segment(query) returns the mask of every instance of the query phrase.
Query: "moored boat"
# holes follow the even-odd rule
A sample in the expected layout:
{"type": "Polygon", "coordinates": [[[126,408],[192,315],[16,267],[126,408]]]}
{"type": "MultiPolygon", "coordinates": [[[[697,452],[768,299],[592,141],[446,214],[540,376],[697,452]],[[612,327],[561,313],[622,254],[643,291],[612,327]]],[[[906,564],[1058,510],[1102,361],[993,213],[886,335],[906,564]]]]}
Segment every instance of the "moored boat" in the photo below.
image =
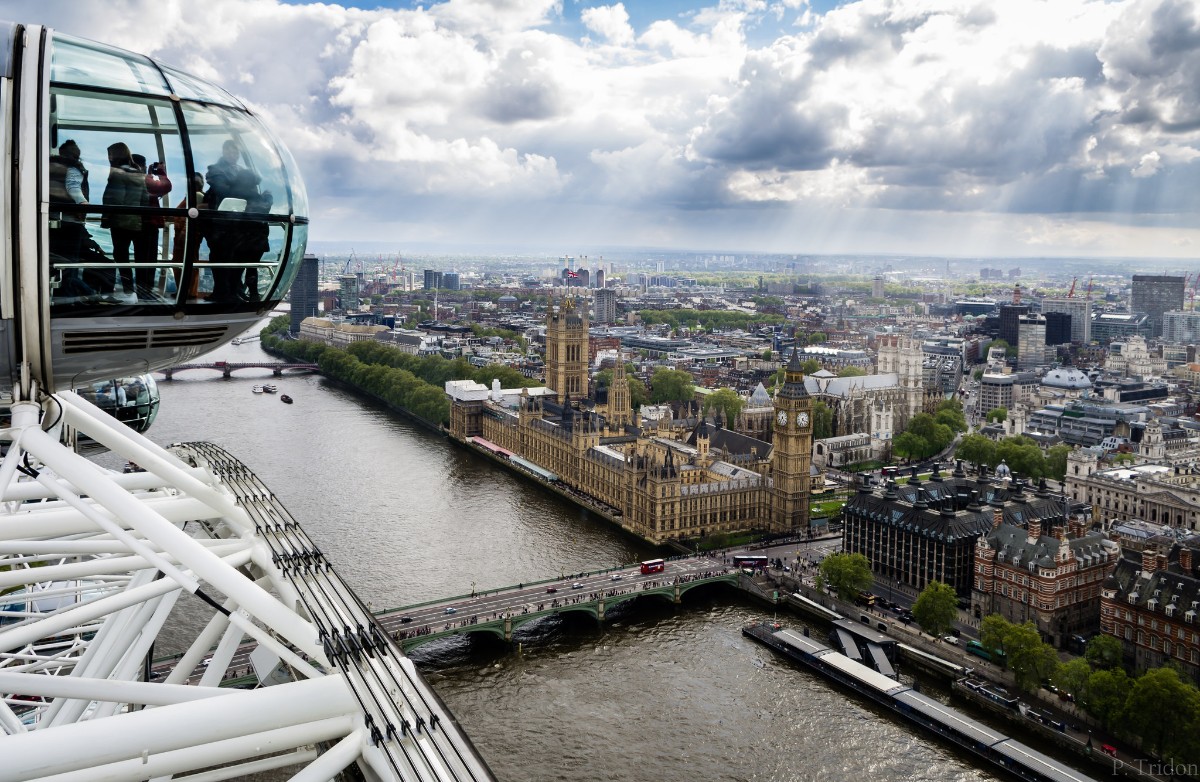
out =
{"type": "Polygon", "coordinates": [[[277,389],[275,385],[270,384],[266,384],[261,387],[265,393],[269,393],[271,394],[276,393],[277,389]]]}
{"type": "Polygon", "coordinates": [[[264,388],[260,385],[256,385],[252,387],[252,393],[259,394],[264,393],[264,388]]]}

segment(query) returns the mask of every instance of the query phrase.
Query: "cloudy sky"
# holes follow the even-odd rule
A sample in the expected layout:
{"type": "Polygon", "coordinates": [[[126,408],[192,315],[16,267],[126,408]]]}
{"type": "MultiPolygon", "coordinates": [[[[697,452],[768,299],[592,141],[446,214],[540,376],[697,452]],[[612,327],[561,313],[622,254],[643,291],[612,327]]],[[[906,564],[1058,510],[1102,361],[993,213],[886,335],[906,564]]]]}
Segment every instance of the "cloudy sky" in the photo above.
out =
{"type": "Polygon", "coordinates": [[[615,246],[739,251],[978,255],[1200,256],[1200,4],[1195,0],[712,0],[630,0],[609,4],[592,0],[460,0],[343,5],[267,0],[5,0],[4,15],[137,50],[221,84],[247,101],[278,131],[300,163],[310,192],[315,240],[367,240],[503,251],[525,248],[580,255],[615,246]]]}

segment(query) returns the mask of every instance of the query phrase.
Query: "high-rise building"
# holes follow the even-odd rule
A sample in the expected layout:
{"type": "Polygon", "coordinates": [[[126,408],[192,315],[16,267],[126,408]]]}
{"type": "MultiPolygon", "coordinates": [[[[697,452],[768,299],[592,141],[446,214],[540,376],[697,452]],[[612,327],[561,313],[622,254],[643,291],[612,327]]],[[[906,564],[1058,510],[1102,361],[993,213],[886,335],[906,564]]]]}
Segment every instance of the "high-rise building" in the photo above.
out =
{"type": "Polygon", "coordinates": [[[1138,275],[1133,275],[1131,309],[1135,312],[1143,312],[1149,316],[1151,332],[1151,336],[1160,336],[1163,331],[1163,316],[1167,311],[1183,311],[1185,287],[1185,278],[1180,276],[1160,275],[1138,275]]]}
{"type": "Polygon", "coordinates": [[[1046,324],[1046,345],[1061,345],[1072,341],[1072,332],[1073,316],[1063,312],[1044,312],[1046,324]]]}
{"type": "MultiPolygon", "coordinates": [[[[1067,298],[1046,298],[1041,301],[1041,312],[1047,316],[1051,313],[1064,313],[1070,316],[1070,324],[1071,332],[1068,341],[1080,344],[1088,344],[1091,340],[1091,330],[1090,303],[1084,298],[1067,298]]],[[[1049,344],[1061,344],[1056,341],[1049,344]]]]}
{"type": "Polygon", "coordinates": [[[351,274],[339,276],[339,297],[341,308],[345,311],[357,311],[359,307],[359,279],[357,275],[351,274]]]}
{"type": "Polygon", "coordinates": [[[291,289],[290,296],[291,307],[290,328],[292,334],[299,334],[301,322],[306,318],[316,316],[318,312],[318,306],[319,258],[313,254],[306,254],[302,260],[291,289]]]}
{"type": "Polygon", "coordinates": [[[1000,319],[999,337],[1011,346],[1018,346],[1018,320],[1021,316],[1029,314],[1030,309],[1028,305],[1020,304],[1005,304],[1000,307],[1000,319]]]}
{"type": "Polygon", "coordinates": [[[876,276],[872,282],[872,297],[878,299],[884,298],[884,278],[881,276],[876,276]]]}
{"type": "Polygon", "coordinates": [[[424,269],[424,290],[435,290],[443,287],[442,272],[430,269],[424,269]]]}
{"type": "Polygon", "coordinates": [[[1172,343],[1195,344],[1200,342],[1200,311],[1179,311],[1163,313],[1163,338],[1165,342],[1172,343]]]}
{"type": "Polygon", "coordinates": [[[599,323],[612,323],[616,321],[617,311],[616,307],[617,295],[615,290],[611,289],[602,288],[596,290],[593,299],[593,309],[595,321],[599,323]]]}
{"type": "Polygon", "coordinates": [[[1036,314],[1020,315],[1018,322],[1018,369],[1025,369],[1043,365],[1045,361],[1046,329],[1046,320],[1044,316],[1036,314]]]}
{"type": "Polygon", "coordinates": [[[459,290],[461,286],[460,275],[456,272],[444,272],[441,276],[442,281],[440,287],[449,290],[459,290]]]}

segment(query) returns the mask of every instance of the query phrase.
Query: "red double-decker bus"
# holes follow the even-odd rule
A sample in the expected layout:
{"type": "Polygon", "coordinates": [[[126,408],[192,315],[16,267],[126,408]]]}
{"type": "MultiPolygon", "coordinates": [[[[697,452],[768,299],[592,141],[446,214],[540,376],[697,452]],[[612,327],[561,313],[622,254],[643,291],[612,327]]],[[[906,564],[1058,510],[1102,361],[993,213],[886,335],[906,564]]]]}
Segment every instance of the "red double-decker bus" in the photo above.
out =
{"type": "Polygon", "coordinates": [[[665,571],[665,560],[661,559],[654,559],[641,562],[640,565],[640,572],[643,574],[647,574],[663,572],[665,571]]]}

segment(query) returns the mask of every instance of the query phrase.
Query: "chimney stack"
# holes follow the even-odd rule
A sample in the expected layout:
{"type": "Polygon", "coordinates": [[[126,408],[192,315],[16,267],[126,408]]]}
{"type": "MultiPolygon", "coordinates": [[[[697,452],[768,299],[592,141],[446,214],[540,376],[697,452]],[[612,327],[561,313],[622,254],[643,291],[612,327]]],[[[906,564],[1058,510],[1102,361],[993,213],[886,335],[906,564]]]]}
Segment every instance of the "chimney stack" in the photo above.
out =
{"type": "Polygon", "coordinates": [[[1142,550],[1142,569],[1144,574],[1150,574],[1156,572],[1158,568],[1157,555],[1156,549],[1152,546],[1148,546],[1142,550]]]}
{"type": "Polygon", "coordinates": [[[1028,524],[1028,533],[1030,542],[1037,542],[1042,533],[1041,520],[1035,517],[1030,517],[1028,524]]]}
{"type": "Polygon", "coordinates": [[[992,529],[995,530],[999,528],[1003,522],[1003,509],[1000,505],[994,508],[992,529]]]}
{"type": "Polygon", "coordinates": [[[1179,564],[1184,574],[1189,576],[1193,575],[1192,569],[1193,567],[1192,551],[1186,544],[1180,547],[1179,556],[1179,564]]]}

